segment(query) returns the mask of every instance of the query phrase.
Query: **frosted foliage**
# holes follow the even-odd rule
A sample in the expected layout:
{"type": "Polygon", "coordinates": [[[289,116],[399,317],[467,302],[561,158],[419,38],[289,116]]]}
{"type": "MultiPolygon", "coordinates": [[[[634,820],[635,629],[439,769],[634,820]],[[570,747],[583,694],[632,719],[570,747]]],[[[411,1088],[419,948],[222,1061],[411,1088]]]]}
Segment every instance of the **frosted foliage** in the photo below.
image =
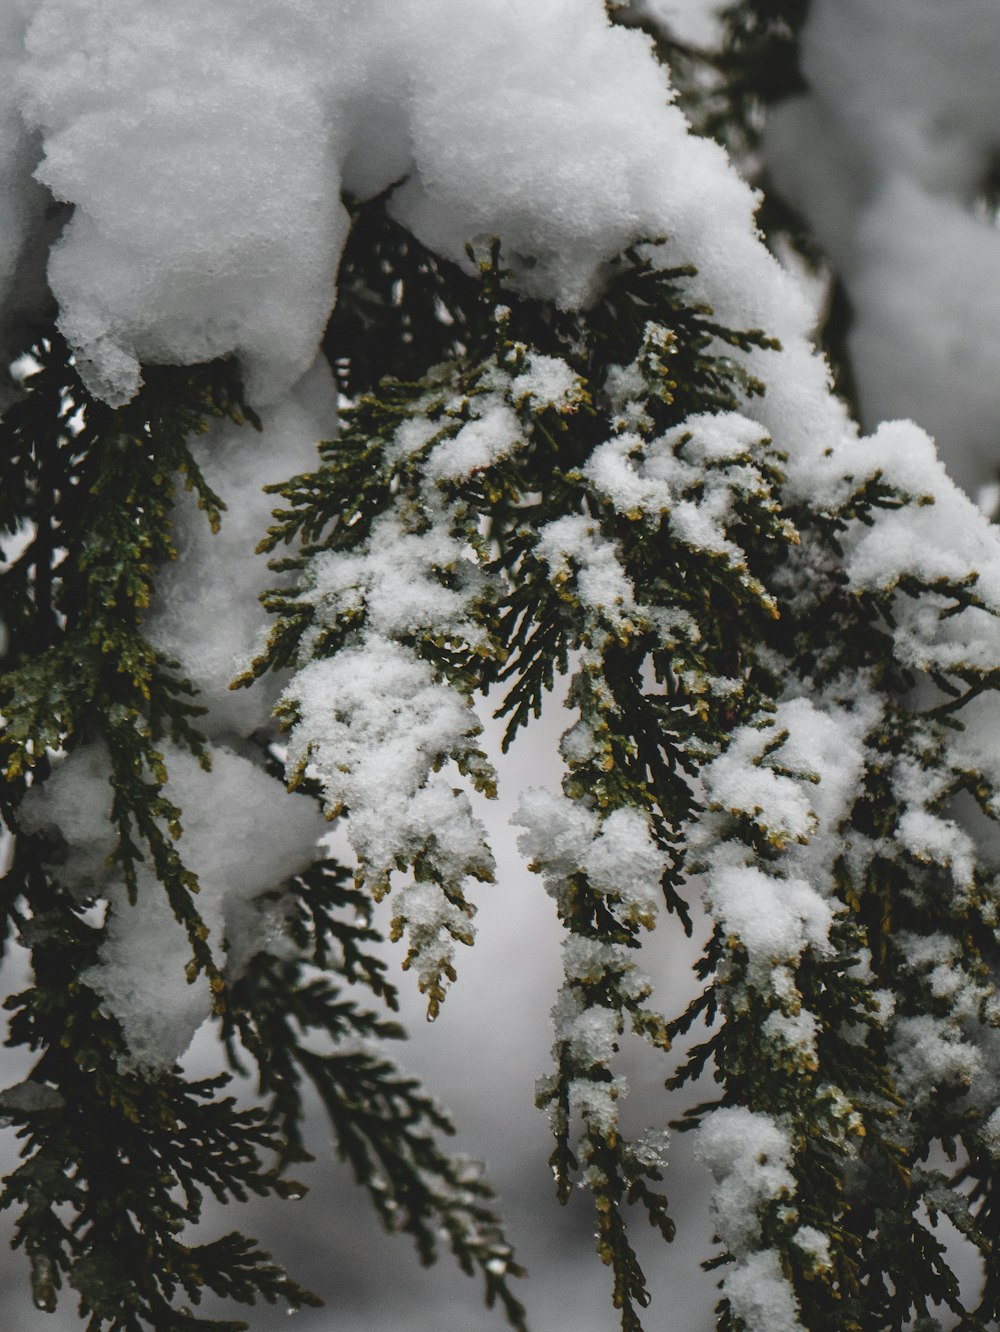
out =
{"type": "Polygon", "coordinates": [[[660,895],[660,882],[667,860],[653,841],[647,819],[635,809],[622,808],[613,812],[604,819],[559,795],[540,789],[526,791],[513,821],[524,830],[517,840],[521,853],[540,871],[550,893],[559,900],[574,875],[585,874],[591,887],[619,905],[618,912],[627,920],[652,925],[660,895]]]}
{"type": "Polygon", "coordinates": [[[804,880],[775,878],[750,865],[716,867],[707,882],[706,899],[714,917],[719,921],[726,933],[735,937],[748,952],[750,979],[760,986],[765,983],[774,963],[796,961],[806,946],[811,945],[821,953],[830,951],[828,936],[834,913],[833,906],[804,880]]]}
{"type": "Polygon", "coordinates": [[[510,389],[512,400],[519,406],[525,405],[537,413],[549,407],[561,413],[573,409],[582,401],[582,382],[563,359],[536,353],[530,357],[528,368],[511,380],[510,389]]]}
{"type": "Polygon", "coordinates": [[[797,1316],[798,1311],[793,1291],[782,1273],[778,1254],[773,1250],[764,1250],[750,1254],[731,1269],[727,1269],[720,1284],[723,1293],[729,1300],[733,1315],[740,1320],[748,1332],[800,1332],[801,1326],[797,1316]]]}
{"type": "MultiPolygon", "coordinates": [[[[72,888],[108,899],[108,928],[99,964],[85,976],[123,1026],[133,1063],[151,1070],[167,1068],[184,1052],[199,1025],[212,1011],[212,996],[204,976],[191,986],[184,979],[191,948],[185,929],[174,919],[163,888],[147,865],[139,866],[137,902],[130,906],[122,879],[105,857],[116,842],[109,821],[112,797],[106,753],[99,746],[83,746],[62,762],[42,789],[29,795],[23,805],[32,830],[58,830],[71,852],[65,870],[53,863],[52,873],[72,888]]],[[[212,751],[213,769],[207,773],[188,752],[163,746],[170,777],[164,795],[183,809],[183,834],[179,846],[186,867],[196,873],[201,888],[195,903],[209,931],[208,941],[221,962],[223,940],[229,948],[228,978],[238,979],[238,968],[259,951],[283,952],[289,945],[281,929],[281,914],[254,900],[311,864],[325,823],[311,801],[289,794],[247,760],[221,747],[212,751]]]]}
{"type": "Polygon", "coordinates": [[[621,513],[643,516],[656,523],[665,515],[676,538],[694,549],[725,556],[730,564],[743,568],[743,552],[726,537],[726,529],[733,517],[733,498],[739,494],[763,494],[763,484],[759,473],[749,464],[721,470],[721,463],[737,461],[763,437],[760,425],[737,413],[697,414],[645,447],[637,437],[626,433],[598,447],[584,470],[599,491],[605,494],[621,513]],[[642,446],[642,462],[636,456],[642,446]]]}
{"type": "Polygon", "coordinates": [[[467,558],[464,544],[451,536],[440,522],[419,533],[406,531],[400,525],[398,510],[393,509],[377,519],[364,546],[352,551],[324,551],[310,562],[301,601],[316,607],[315,633],[331,626],[343,617],[364,613],[367,625],[376,633],[389,637],[425,632],[434,637],[459,640],[475,646],[486,642],[482,628],[469,622],[469,599],[482,590],[485,580],[476,566],[467,558]],[[438,575],[445,572],[454,574],[457,586],[447,586],[438,575]]]}
{"type": "Polygon", "coordinates": [[[785,1046],[808,1063],[815,1059],[817,1024],[816,1018],[806,1010],[801,1009],[793,1014],[787,1014],[777,1010],[772,1011],[762,1026],[762,1031],[767,1038],[785,1046]]]}
{"type": "Polygon", "coordinates": [[[401,645],[373,634],[332,658],[311,662],[297,674],[288,694],[297,720],[291,732],[287,761],[290,775],[308,765],[321,782],[328,811],[349,810],[348,834],[365,873],[377,887],[386,885],[398,859],[408,861],[432,844],[435,862],[448,882],[458,887],[471,860],[485,878],[492,873],[492,859],[481,827],[464,792],[454,790],[452,780],[435,771],[449,756],[466,757],[478,754],[473,741],[482,728],[467,698],[436,681],[431,667],[401,645]]]}
{"type": "Polygon", "coordinates": [[[652,990],[651,982],[636,964],[637,951],[622,944],[608,943],[577,934],[570,934],[563,940],[563,962],[566,979],[569,984],[598,984],[607,977],[615,977],[620,991],[628,997],[637,1000],[646,997],[652,990]]]}
{"type": "MultiPolygon", "coordinates": [[[[961,580],[977,572],[976,590],[990,608],[1000,610],[1000,577],[995,528],[975,509],[945,472],[929,436],[910,422],[885,423],[867,440],[848,443],[838,452],[837,466],[858,479],[879,475],[884,481],[917,499],[930,499],[894,514],[875,510],[873,527],[855,534],[845,563],[854,589],[892,588],[907,574],[926,580],[961,580]]],[[[981,633],[989,633],[990,620],[964,613],[961,622],[978,624],[981,633]]],[[[945,624],[937,631],[944,636],[955,631],[945,624]]]]}
{"type": "Polygon", "coordinates": [[[568,1042],[571,1055],[583,1066],[606,1064],[611,1058],[617,1047],[616,1043],[619,1033],[618,1017],[614,1010],[598,1005],[586,1009],[557,1029],[557,1038],[568,1042]]]}
{"type": "Polygon", "coordinates": [[[486,403],[478,402],[475,406],[475,415],[452,437],[437,445],[429,456],[426,471],[431,478],[440,480],[464,478],[477,470],[491,466],[511,451],[521,438],[521,427],[516,415],[505,402],[488,395],[486,403]]]}
{"type": "Polygon", "coordinates": [[[621,566],[615,544],[602,536],[598,524],[582,515],[568,515],[548,524],[542,528],[536,549],[538,556],[549,565],[556,583],[562,583],[574,576],[578,596],[586,606],[616,626],[621,626],[631,621],[629,613],[635,606],[634,588],[621,566]]]}
{"type": "Polygon", "coordinates": [[[896,1018],[892,1050],[896,1083],[901,1095],[918,1103],[927,1100],[943,1084],[969,1085],[982,1068],[982,1058],[979,1050],[963,1039],[955,1023],[926,1014],[896,1018]]]}
{"type": "Polygon", "coordinates": [[[988,209],[975,202],[987,179],[998,142],[1000,32],[994,0],[956,0],[947,6],[928,0],[817,0],[810,5],[801,43],[802,69],[810,90],[773,110],[765,135],[765,154],[775,183],[805,215],[846,284],[854,318],[851,347],[864,415],[871,421],[897,414],[912,415],[936,435],[951,471],[970,492],[993,478],[996,460],[995,423],[1000,405],[995,368],[1000,352],[1000,234],[988,209]]]}
{"type": "Polygon", "coordinates": [[[286,400],[262,413],[262,433],[225,421],[191,446],[208,484],[222,497],[226,506],[218,533],[213,533],[191,495],[179,495],[172,531],[179,557],[160,571],[153,606],[145,626],[150,641],[166,655],[178,660],[184,673],[200,691],[198,702],[210,710],[201,727],[213,735],[232,733],[246,736],[269,723],[279,685],[267,679],[250,690],[230,691],[229,684],[240,669],[247,666],[269,621],[258,600],[260,593],[281,581],[254,552],[276,501],[261,489],[313,465],[317,442],[335,422],[336,399],[329,371],[318,362],[286,400]]]}
{"type": "Polygon", "coordinates": [[[738,1259],[754,1248],[759,1228],[759,1212],[768,1202],[793,1196],[796,1184],[790,1170],[792,1148],[788,1133],[768,1115],[740,1107],[726,1107],[710,1112],[697,1130],[695,1152],[697,1159],[711,1172],[716,1184],[713,1196],[713,1219],[720,1238],[731,1254],[738,1259]]]}
{"type": "Polygon", "coordinates": [[[774,963],[794,962],[808,945],[823,953],[830,951],[829,933],[834,917],[832,867],[842,848],[841,828],[850,815],[864,768],[864,737],[878,714],[862,695],[853,709],[831,706],[825,711],[808,699],[793,699],[778,706],[767,726],[746,726],[735,733],[728,748],[702,771],[709,814],[692,833],[693,842],[702,849],[706,871],[703,894],[713,916],[748,952],[750,982],[765,989],[775,983],[774,963]],[[727,814],[751,819],[783,855],[774,874],[748,862],[742,841],[725,841],[719,821],[727,814]]]}
{"type": "Polygon", "coordinates": [[[623,1079],[614,1079],[609,1082],[594,1082],[578,1078],[569,1084],[569,1097],[571,1110],[579,1113],[587,1125],[603,1138],[612,1137],[616,1132],[619,1120],[619,1102],[626,1093],[626,1087],[623,1079]]]}

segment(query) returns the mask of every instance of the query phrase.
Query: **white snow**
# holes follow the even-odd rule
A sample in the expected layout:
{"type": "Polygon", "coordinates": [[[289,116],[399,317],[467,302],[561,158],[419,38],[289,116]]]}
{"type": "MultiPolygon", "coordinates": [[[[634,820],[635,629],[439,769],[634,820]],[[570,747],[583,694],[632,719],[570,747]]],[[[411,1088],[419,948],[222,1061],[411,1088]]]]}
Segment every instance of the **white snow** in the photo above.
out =
{"type": "Polygon", "coordinates": [[[517,840],[521,854],[541,872],[548,891],[559,901],[568,890],[570,878],[579,873],[585,874],[591,888],[606,897],[623,920],[652,927],[660,897],[660,881],[666,865],[666,858],[653,841],[647,819],[635,809],[620,808],[603,819],[561,796],[539,788],[525,792],[513,821],[524,830],[517,840]]]}
{"type": "MultiPolygon", "coordinates": [[[[174,918],[164,890],[147,863],[139,867],[137,902],[130,906],[120,873],[106,862],[116,842],[109,819],[112,797],[107,754],[99,745],[82,746],[56,767],[53,777],[24,801],[26,827],[35,831],[58,829],[69,850],[65,866],[53,862],[52,873],[81,895],[105,898],[109,905],[107,935],[98,965],[84,975],[123,1027],[133,1064],[149,1070],[166,1069],[182,1055],[198,1027],[212,1012],[212,996],[205,977],[188,986],[184,973],[191,951],[186,931],[174,918]]],[[[222,747],[212,749],[212,771],[207,773],[189,753],[167,745],[162,748],[170,777],[164,790],[165,797],[182,807],[183,834],[177,847],[185,866],[197,875],[200,887],[194,903],[209,930],[208,942],[221,966],[227,961],[221,945],[227,942],[231,964],[226,972],[232,980],[258,951],[286,952],[290,943],[280,930],[280,916],[255,900],[263,893],[275,890],[312,862],[325,823],[310,800],[287,793],[253,763],[222,747]]]]}
{"type": "Polygon", "coordinates": [[[1000,34],[993,0],[955,0],[947,6],[928,0],[815,0],[810,4],[801,44],[801,65],[810,90],[774,108],[767,121],[763,155],[778,187],[802,213],[845,282],[854,317],[849,343],[866,426],[890,416],[912,417],[935,435],[952,474],[971,492],[995,475],[998,398],[994,369],[1000,352],[1000,235],[990,211],[976,204],[995,152],[1000,99],[995,73],[1000,55],[1000,34]]]}
{"type": "Polygon", "coordinates": [[[296,674],[288,696],[299,717],[290,733],[287,762],[290,777],[309,766],[322,783],[328,811],[334,816],[345,807],[350,810],[349,835],[365,874],[376,888],[386,885],[398,859],[408,860],[433,843],[435,858],[450,883],[460,884],[470,862],[484,878],[492,873],[492,859],[466,795],[436,770],[450,757],[475,756],[480,724],[468,700],[435,680],[431,667],[405,647],[373,633],[332,658],[313,661],[296,674]]]}
{"type": "Polygon", "coordinates": [[[218,423],[190,446],[205,478],[227,506],[216,534],[191,496],[180,491],[171,532],[179,557],[159,572],[154,602],[144,627],[153,646],[180,663],[181,670],[200,691],[198,703],[210,709],[200,725],[214,736],[246,736],[269,725],[281,681],[267,678],[248,690],[231,691],[228,685],[259,649],[270,619],[257,600],[262,591],[289,581],[268,570],[266,557],[253,554],[280,499],[263,493],[263,486],[282,481],[315,465],[317,441],[329,434],[336,421],[336,400],[330,372],[318,362],[282,403],[263,411],[259,435],[249,424],[218,423]]]}
{"type": "Polygon", "coordinates": [[[796,1184],[790,1170],[792,1147],[786,1130],[768,1115],[735,1106],[716,1109],[705,1117],[697,1131],[695,1154],[717,1182],[713,1198],[713,1219],[720,1239],[735,1257],[741,1257],[756,1247],[759,1210],[770,1200],[793,1197],[796,1184]]]}

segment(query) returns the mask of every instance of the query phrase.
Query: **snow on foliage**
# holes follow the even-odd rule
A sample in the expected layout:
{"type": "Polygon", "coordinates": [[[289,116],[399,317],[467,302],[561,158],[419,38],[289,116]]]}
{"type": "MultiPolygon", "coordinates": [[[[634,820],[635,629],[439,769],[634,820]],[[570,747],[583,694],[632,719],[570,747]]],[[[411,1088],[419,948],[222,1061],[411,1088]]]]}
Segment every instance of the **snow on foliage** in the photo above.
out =
{"type": "MultiPolygon", "coordinates": [[[[53,865],[53,875],[66,880],[81,899],[99,896],[108,900],[109,926],[98,966],[84,976],[123,1025],[134,1064],[154,1071],[170,1067],[184,1052],[198,1027],[212,1012],[213,996],[205,978],[193,986],[186,981],[189,942],[150,870],[140,870],[136,903],[130,906],[124,884],[111,859],[116,841],[110,819],[112,799],[107,756],[97,745],[77,748],[42,787],[32,790],[21,808],[26,831],[58,833],[65,866],[53,865]]],[[[290,945],[282,926],[282,906],[254,900],[306,868],[315,858],[315,845],[325,826],[311,802],[283,793],[256,765],[223,747],[212,749],[212,767],[208,772],[190,754],[169,745],[163,753],[171,775],[165,792],[184,803],[183,835],[186,861],[200,881],[199,910],[214,944],[225,943],[227,978],[234,983],[255,953],[270,950],[284,953],[290,945]]]]}
{"type": "MultiPolygon", "coordinates": [[[[100,899],[108,913],[97,957],[81,974],[125,1032],[124,1070],[165,1078],[220,994],[246,978],[254,952],[327,964],[324,910],[274,892],[314,861],[319,813],[264,774],[268,760],[347,826],[359,891],[392,898],[393,926],[434,1016],[455,973],[455,943],[472,943],[470,880],[492,881],[495,861],[471,795],[496,793],[475,699],[501,685],[511,738],[538,713],[557,672],[570,675],[562,793],[526,791],[517,814],[521,845],[565,925],[563,984],[554,1006],[554,1070],[537,1088],[557,1140],[551,1163],[564,1201],[578,1177],[595,1193],[598,1248],[629,1331],[648,1295],[623,1215],[637,1201],[667,1239],[674,1233],[660,1181],[665,1135],[627,1133],[616,1053],[628,1031],[662,1051],[704,1018],[708,1033],[671,1080],[681,1086],[712,1064],[721,1099],[693,1111],[700,1159],[714,1175],[724,1323],[754,1332],[825,1326],[832,1300],[857,1327],[928,1309],[912,1255],[934,1247],[921,1207],[944,1209],[989,1259],[977,1218],[996,1144],[996,854],[1000,549],[995,530],[947,478],[921,428],[895,421],[861,438],[809,341],[810,305],[755,231],[756,196],[715,143],[692,135],[645,35],[611,24],[600,0],[369,0],[179,0],[23,0],[2,19],[0,275],[7,343],[47,313],[36,276],[43,259],[81,401],[80,456],[107,421],[112,470],[142,456],[150,489],[109,488],[127,517],[66,546],[96,628],[78,646],[103,682],[127,606],[135,634],[110,692],[72,707],[33,657],[18,665],[10,778],[34,771],[19,827],[43,842],[47,875],[78,904],[100,899]],[[701,891],[713,926],[690,1010],[668,1022],[637,959],[663,904],[685,923],[690,892],[701,891]],[[254,422],[205,395],[163,439],[155,370],[236,357],[254,422]],[[399,361],[338,402],[352,358],[387,311],[399,361]],[[920,1166],[934,1142],[962,1141],[968,1160],[953,1189],[920,1166]],[[163,495],[166,448],[198,500],[163,495]],[[354,343],[322,355],[339,315],[354,316],[354,343]],[[41,199],[64,206],[57,240],[37,225],[41,199]],[[204,718],[183,709],[174,669],[199,692],[204,718]],[[103,542],[116,553],[112,593],[99,580],[103,542]],[[267,749],[272,712],[288,732],[285,753],[267,749]],[[870,1271],[880,1261],[894,1267],[889,1294],[870,1271]],[[896,1229],[870,1214],[869,1187],[896,1229]],[[130,842],[133,814],[151,861],[130,842]]],[[[435,1202],[464,1265],[498,1262],[468,1198],[434,1157],[445,1186],[435,1202]]],[[[236,1006],[227,1031],[260,1048],[262,1019],[236,1006]]],[[[327,1106],[340,1106],[333,1066],[306,1048],[327,1106]]],[[[344,945],[345,972],[386,988],[344,945]]],[[[281,1071],[273,1115],[293,1120],[281,1071]]],[[[71,425],[60,426],[59,445],[77,468],[71,425]]],[[[420,1219],[410,1224],[425,1257],[434,1250],[420,1219]]],[[[384,1174],[352,1155],[360,1179],[384,1174]]]]}

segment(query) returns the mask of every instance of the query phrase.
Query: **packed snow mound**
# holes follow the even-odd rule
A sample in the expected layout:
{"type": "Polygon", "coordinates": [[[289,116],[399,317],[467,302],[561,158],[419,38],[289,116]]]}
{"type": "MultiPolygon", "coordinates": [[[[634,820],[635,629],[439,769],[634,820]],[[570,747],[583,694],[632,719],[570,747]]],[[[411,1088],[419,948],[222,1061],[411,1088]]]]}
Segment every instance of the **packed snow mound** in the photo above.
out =
{"type": "Polygon", "coordinates": [[[742,326],[763,324],[780,336],[807,324],[794,284],[784,282],[754,233],[755,195],[727,166],[720,147],[692,137],[642,33],[609,26],[602,0],[479,0],[371,0],[362,7],[344,0],[188,0],[21,0],[22,21],[5,16],[8,80],[0,108],[7,131],[0,167],[14,200],[0,216],[0,282],[9,284],[29,227],[27,170],[74,211],[49,259],[49,279],[65,330],[94,393],[117,405],[136,393],[143,362],[193,363],[236,352],[257,407],[282,396],[310,366],[334,301],[338,262],[349,224],[344,197],[366,198],[395,186],[391,211],[427,245],[461,263],[468,243],[498,235],[523,288],[567,306],[584,305],[599,289],[604,264],[630,242],[665,237],[664,259],[718,272],[713,298],[722,317],[742,326]]]}

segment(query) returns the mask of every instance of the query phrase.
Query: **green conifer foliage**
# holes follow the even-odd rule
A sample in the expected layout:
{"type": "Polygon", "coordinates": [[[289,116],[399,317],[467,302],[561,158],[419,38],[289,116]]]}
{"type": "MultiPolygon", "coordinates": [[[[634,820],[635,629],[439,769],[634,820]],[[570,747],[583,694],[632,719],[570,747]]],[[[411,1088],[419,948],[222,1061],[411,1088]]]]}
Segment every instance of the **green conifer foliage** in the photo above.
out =
{"type": "MultiPolygon", "coordinates": [[[[674,1226],[661,1193],[662,1140],[623,1135],[618,1108],[626,1086],[611,1065],[626,1027],[663,1049],[703,1018],[711,1034],[689,1052],[670,1086],[713,1075],[720,1096],[696,1107],[682,1127],[699,1126],[699,1152],[718,1180],[722,1330],[763,1327],[769,1309],[809,1329],[904,1327],[943,1304],[975,1329],[996,1315],[989,1213],[994,1165],[985,1146],[989,1108],[967,1091],[994,1022],[995,896],[989,870],[960,868],[950,802],[967,789],[993,818],[990,784],[950,747],[964,708],[996,684],[996,668],[963,658],[948,627],[997,610],[977,595],[975,570],[937,578],[905,571],[865,590],[851,574],[849,555],[867,533],[935,502],[878,452],[830,458],[819,506],[785,497],[781,455],[739,409],[765,390],[726,349],[768,348],[764,333],[727,331],[683,295],[691,272],[655,270],[641,245],[621,257],[597,306],[573,317],[518,296],[494,248],[479,257],[479,301],[463,276],[452,285],[452,356],[409,382],[389,377],[361,396],[315,472],[287,483],[266,550],[301,540],[301,552],[274,566],[299,572],[298,590],[268,596],[278,621],[255,669],[295,668],[279,712],[290,731],[290,779],[313,772],[331,809],[363,814],[363,785],[318,719],[317,694],[348,724],[357,716],[339,667],[405,656],[426,690],[464,700],[502,683],[509,741],[540,707],[557,674],[569,672],[576,723],[563,739],[565,801],[522,807],[523,845],[555,900],[566,931],[564,985],[555,1007],[554,1071],[538,1085],[557,1140],[552,1161],[562,1199],[579,1176],[595,1194],[599,1255],[613,1268],[613,1298],[625,1329],[637,1329],[647,1287],[625,1227],[625,1205],[639,1203],[669,1240],[674,1226]],[[656,883],[682,927],[695,874],[705,875],[717,926],[697,971],[707,985],[685,1014],[666,1020],[650,1009],[636,949],[656,916],[656,883]],[[753,916],[783,909],[770,897],[744,915],[725,885],[797,896],[806,858],[831,887],[826,902],[803,899],[796,940],[758,939],[753,916]],[[933,1220],[942,1212],[979,1248],[988,1272],[981,1305],[965,1310],[933,1220]],[[839,727],[858,755],[853,779],[831,814],[814,793],[837,788],[831,757],[839,727]],[[405,558],[413,605],[401,619],[385,611],[391,561],[405,558]],[[922,1046],[924,1086],[905,1085],[909,1041],[922,1046]],[[906,823],[918,807],[938,824],[939,842],[906,823]],[[926,1164],[941,1146],[955,1168],[926,1164]],[[742,1167],[732,1155],[743,1138],[751,1154],[742,1167]],[[935,941],[916,964],[913,939],[935,941]]],[[[470,909],[459,888],[463,876],[490,877],[480,844],[466,836],[464,860],[414,822],[381,857],[359,836],[359,881],[384,894],[396,869],[413,868],[420,897],[396,893],[395,924],[436,1013],[470,909]]],[[[449,761],[488,794],[493,783],[470,720],[425,758],[408,795],[415,801],[449,761]]],[[[394,292],[411,319],[416,345],[442,265],[428,256],[394,292]]]]}
{"type": "MultiPolygon", "coordinates": [[[[183,810],[165,794],[169,746],[208,758],[192,688],[143,636],[158,567],[171,558],[170,511],[179,476],[194,488],[210,523],[225,522],[224,499],[205,484],[187,442],[216,413],[254,423],[231,365],[146,369],[143,392],[115,411],[90,398],[55,333],[31,350],[37,364],[0,435],[3,531],[15,539],[2,575],[4,820],[18,838],[3,890],[6,930],[32,951],[33,984],[11,1001],[11,1040],[38,1055],[32,1074],[1,1102],[24,1140],[24,1162],[4,1183],[41,1309],[71,1286],[89,1330],[237,1328],[190,1312],[205,1290],[242,1302],[313,1300],[241,1234],[188,1245],[202,1199],[301,1191],[285,1171],[304,1161],[303,1091],[318,1091],[344,1158],[388,1229],[409,1233],[426,1262],[444,1242],[516,1328],[526,1317],[507,1280],[519,1273],[478,1168],[442,1150],[449,1119],[383,1052],[400,1028],[343,991],[358,983],[391,1011],[396,993],[373,949],[372,903],[391,894],[392,931],[434,1018],[458,974],[457,945],[473,942],[468,880],[492,881],[493,857],[469,792],[496,793],[475,702],[499,688],[508,745],[540,712],[558,677],[569,677],[562,793],[524,793],[520,844],[563,922],[564,978],[554,1006],[553,1066],[537,1087],[555,1137],[551,1162],[561,1200],[580,1182],[593,1195],[597,1242],[623,1332],[638,1332],[649,1289],[626,1224],[634,1207],[669,1241],[676,1225],[663,1192],[665,1134],[626,1128],[618,1051],[628,1033],[660,1052],[705,1026],[669,1081],[700,1099],[684,1119],[714,1180],[720,1332],[930,1328],[943,1307],[959,1328],[984,1330],[1000,1317],[994,1229],[1000,1130],[989,1071],[996,1047],[997,877],[988,842],[1000,805],[975,725],[996,699],[1000,581],[948,527],[972,521],[910,426],[816,449],[809,492],[755,415],[782,350],[764,329],[730,329],[694,296],[698,273],[660,265],[661,241],[636,242],[606,267],[602,292],[581,312],[527,297],[506,269],[500,242],[471,249],[466,270],[438,258],[392,220],[392,191],[357,207],[325,348],[349,403],[314,467],[273,487],[275,518],[260,547],[273,558],[270,639],[233,687],[283,671],[284,777],[345,823],[358,862],[354,878],[326,859],[273,889],[287,945],[230,976],[198,910],[198,881],[184,862],[183,810]],[[189,980],[209,977],[228,1066],[257,1080],[257,1107],[241,1110],[218,1079],[143,1068],[89,976],[109,929],[96,900],[60,884],[56,848],[18,820],[26,795],[93,741],[109,754],[117,864],[135,896],[150,866],[190,944],[189,980]],[[713,920],[687,1011],[660,1014],[639,962],[653,927],[690,931],[697,893],[713,920]],[[981,1255],[985,1281],[968,1308],[934,1222],[944,1215],[981,1255]]],[[[744,24],[742,52],[770,29],[744,24]]]]}
{"type": "Polygon", "coordinates": [[[293,952],[280,960],[262,953],[228,989],[221,958],[197,910],[198,881],[184,864],[183,811],[166,795],[165,739],[209,763],[193,689],[144,637],[143,616],[153,597],[157,567],[173,556],[170,516],[178,481],[194,489],[213,529],[225,520],[223,500],[206,485],[187,444],[213,416],[254,423],[232,366],[147,368],[143,391],[129,406],[114,411],[87,394],[65,344],[55,332],[33,347],[23,394],[5,414],[0,443],[4,534],[14,540],[0,579],[0,602],[7,631],[0,698],[4,719],[3,822],[18,838],[3,884],[4,934],[31,950],[33,984],[8,1000],[11,1043],[38,1056],[28,1079],[2,1094],[2,1113],[23,1141],[23,1163],[5,1180],[1,1205],[16,1212],[15,1242],[30,1258],[35,1304],[52,1311],[64,1284],[73,1288],[88,1332],[184,1332],[207,1327],[234,1332],[246,1323],[208,1319],[191,1312],[206,1292],[242,1303],[319,1304],[249,1239],[235,1232],[205,1244],[187,1241],[206,1192],[221,1202],[257,1195],[301,1196],[303,1188],[284,1171],[310,1158],[302,1143],[303,1083],[315,1085],[330,1115],[338,1150],[370,1193],[387,1228],[411,1233],[425,1263],[434,1260],[440,1228],[464,1270],[482,1275],[488,1303],[500,1301],[512,1326],[523,1326],[523,1311],[506,1282],[520,1271],[496,1224],[489,1189],[476,1166],[441,1149],[452,1125],[412,1078],[404,1077],[378,1048],[402,1029],[342,996],[341,986],[357,982],[392,1009],[396,994],[366,946],[378,937],[368,921],[367,905],[332,862],[320,862],[296,880],[287,927],[293,952]],[[109,754],[117,863],[134,899],[139,864],[150,864],[190,942],[189,982],[207,972],[231,1066],[258,1079],[259,1104],[244,1110],[224,1091],[229,1075],[187,1081],[177,1069],[153,1072],[134,1064],[119,1022],[87,980],[107,931],[92,897],[67,891],[50,872],[61,850],[19,827],[18,810],[28,789],[46,781],[55,755],[99,740],[109,754]]]}

